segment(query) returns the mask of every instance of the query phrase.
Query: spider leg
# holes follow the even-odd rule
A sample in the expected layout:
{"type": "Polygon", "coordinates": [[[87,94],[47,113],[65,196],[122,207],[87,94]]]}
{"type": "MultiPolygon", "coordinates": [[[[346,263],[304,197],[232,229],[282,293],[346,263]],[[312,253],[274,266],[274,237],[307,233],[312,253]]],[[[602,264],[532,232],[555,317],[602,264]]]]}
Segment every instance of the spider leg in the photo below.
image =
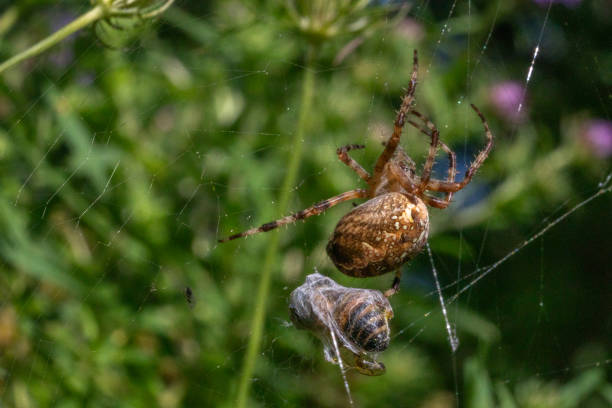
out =
{"type": "Polygon", "coordinates": [[[427,190],[446,192],[455,192],[460,190],[466,186],[471,180],[473,176],[488,156],[493,146],[493,135],[484,116],[475,105],[471,104],[472,107],[482,121],[485,131],[485,135],[487,143],[484,149],[479,153],[466,172],[464,178],[461,182],[454,182],[435,180],[430,180],[427,185],[427,190]]]}
{"type": "Polygon", "coordinates": [[[396,272],[391,288],[387,290],[384,292],[384,296],[388,298],[399,292],[400,284],[401,273],[401,269],[398,269],[396,272]]]}
{"type": "Polygon", "coordinates": [[[399,143],[402,130],[405,123],[406,116],[410,113],[412,104],[414,100],[414,95],[417,83],[418,65],[418,59],[417,50],[414,50],[413,59],[413,70],[408,88],[402,100],[402,103],[396,117],[394,124],[394,129],[393,133],[389,139],[385,144],[385,148],[377,160],[372,176],[369,181],[370,188],[372,189],[379,183],[384,167],[388,161],[392,158],[399,143]]]}
{"type": "Polygon", "coordinates": [[[354,354],[355,369],[362,374],[370,376],[378,376],[384,374],[386,371],[386,367],[382,362],[374,361],[359,355],[354,354]]]}
{"type": "MultiPolygon", "coordinates": [[[[456,175],[456,155],[445,143],[439,140],[438,142],[440,146],[448,155],[449,161],[449,165],[446,182],[453,183],[456,175]]],[[[436,125],[418,111],[412,111],[413,114],[419,118],[428,128],[432,133],[437,131],[436,125]]],[[[452,199],[453,192],[447,192],[444,199],[446,203],[445,207],[440,207],[438,203],[440,199],[434,199],[430,205],[438,208],[446,208],[452,199]]],[[[410,124],[424,134],[431,137],[429,133],[423,129],[420,125],[413,121],[409,121],[410,124]]],[[[421,192],[427,189],[427,185],[430,180],[429,176],[427,180],[423,177],[419,186],[421,192]]]]}
{"type": "MultiPolygon", "coordinates": [[[[450,203],[450,201],[447,197],[443,198],[439,198],[430,196],[425,194],[424,194],[419,197],[426,203],[426,204],[432,207],[440,209],[444,209],[447,208],[450,203]]],[[[452,193],[447,193],[447,196],[450,195],[452,196],[452,193]]]]}
{"type": "Polygon", "coordinates": [[[337,151],[338,158],[345,164],[358,174],[360,178],[361,178],[367,182],[370,178],[370,174],[356,161],[348,155],[349,150],[362,149],[366,146],[362,145],[351,144],[338,148],[337,151]]]}
{"type": "MultiPolygon", "coordinates": [[[[441,148],[448,154],[449,158],[449,166],[447,176],[447,182],[452,183],[454,182],[456,174],[456,156],[454,152],[446,145],[442,142],[440,142],[441,148]]],[[[429,202],[429,205],[438,208],[446,208],[450,203],[454,192],[447,192],[442,202],[442,207],[438,206],[436,203],[439,199],[435,199],[429,202]]],[[[426,198],[431,198],[430,196],[426,198]]]]}
{"type": "MultiPolygon", "coordinates": [[[[415,193],[419,195],[424,191],[431,176],[432,169],[438,149],[438,144],[443,143],[439,141],[439,132],[434,124],[420,113],[417,111],[413,110],[410,112],[419,118],[426,124],[430,131],[431,132],[426,131],[414,121],[408,120],[408,122],[422,133],[431,138],[431,141],[427,158],[423,168],[423,171],[421,175],[421,180],[415,193]]],[[[445,144],[445,150],[450,150],[445,144]]]]}
{"type": "Polygon", "coordinates": [[[367,192],[363,189],[354,189],[317,203],[310,207],[298,212],[271,222],[261,225],[260,227],[252,228],[243,232],[235,234],[223,239],[217,241],[221,243],[262,232],[266,232],[284,225],[292,223],[296,221],[305,219],[322,213],[327,209],[348,200],[367,197],[367,192]]]}

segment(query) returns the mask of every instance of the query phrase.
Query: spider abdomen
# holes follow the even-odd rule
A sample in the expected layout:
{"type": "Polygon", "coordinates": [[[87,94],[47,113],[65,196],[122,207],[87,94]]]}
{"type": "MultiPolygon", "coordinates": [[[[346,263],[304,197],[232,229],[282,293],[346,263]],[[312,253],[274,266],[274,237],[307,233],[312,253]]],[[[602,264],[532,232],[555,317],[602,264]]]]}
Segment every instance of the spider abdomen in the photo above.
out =
{"type": "Polygon", "coordinates": [[[420,252],[427,240],[429,228],[429,221],[427,208],[422,200],[416,196],[402,193],[391,192],[373,198],[349,212],[338,223],[327,246],[327,252],[333,262],[340,271],[350,276],[357,277],[367,277],[380,275],[397,269],[404,263],[415,256],[420,252]]]}

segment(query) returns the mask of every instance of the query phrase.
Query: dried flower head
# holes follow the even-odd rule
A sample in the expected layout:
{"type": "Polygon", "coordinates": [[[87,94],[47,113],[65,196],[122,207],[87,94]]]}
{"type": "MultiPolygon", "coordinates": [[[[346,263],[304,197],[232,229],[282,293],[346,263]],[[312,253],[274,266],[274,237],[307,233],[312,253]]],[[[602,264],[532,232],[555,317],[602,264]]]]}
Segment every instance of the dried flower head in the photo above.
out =
{"type": "Polygon", "coordinates": [[[96,22],[94,29],[99,39],[106,45],[112,47],[119,47],[139,28],[145,23],[159,16],[171,6],[174,0],[91,0],[94,5],[101,6],[104,10],[104,17],[96,22]]]}
{"type": "Polygon", "coordinates": [[[401,21],[409,9],[410,5],[402,5],[396,6],[388,4],[379,4],[366,0],[288,0],[287,5],[287,12],[295,27],[312,42],[318,43],[339,35],[346,34],[356,37],[365,32],[370,32],[375,29],[389,24],[389,12],[395,9],[400,10],[394,20],[401,21]]]}

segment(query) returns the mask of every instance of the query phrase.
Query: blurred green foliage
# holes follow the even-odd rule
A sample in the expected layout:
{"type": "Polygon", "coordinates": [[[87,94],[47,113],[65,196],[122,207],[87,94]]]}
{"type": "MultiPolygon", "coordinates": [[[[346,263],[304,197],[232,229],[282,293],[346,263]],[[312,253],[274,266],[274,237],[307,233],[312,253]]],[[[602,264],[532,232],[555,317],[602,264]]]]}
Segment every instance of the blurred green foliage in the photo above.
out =
{"type": "MultiPolygon", "coordinates": [[[[473,102],[484,112],[496,137],[494,151],[469,187],[457,194],[447,211],[432,210],[431,246],[447,299],[480,273],[476,268],[494,263],[581,200],[593,195],[611,169],[604,142],[589,135],[592,120],[610,121],[612,93],[609,7],[603,1],[554,3],[550,11],[532,1],[462,2],[454,4],[340,2],[331,21],[309,2],[179,2],[123,49],[105,48],[91,30],[82,31],[45,53],[3,74],[0,83],[0,407],[233,406],[250,331],[254,297],[269,237],[264,234],[218,246],[216,239],[274,218],[297,124],[307,44],[320,46],[315,66],[314,98],[297,183],[292,187],[289,207],[294,210],[361,185],[356,176],[335,158],[335,148],[348,143],[367,144],[353,156],[369,170],[379,154],[412,69],[412,49],[419,49],[421,68],[416,107],[435,121],[444,141],[456,150],[462,169],[484,142],[481,126],[468,104],[473,102]],[[516,116],[516,100],[495,93],[500,84],[523,86],[535,46],[540,47],[531,81],[526,85],[524,114],[516,116]],[[192,305],[184,297],[186,286],[194,292],[192,305]]],[[[374,378],[348,373],[357,406],[404,407],[604,407],[612,405],[610,309],[612,198],[609,193],[586,205],[484,278],[448,307],[461,344],[457,354],[451,355],[427,255],[422,255],[405,267],[402,291],[393,298],[392,346],[381,357],[388,374],[374,378]]],[[[263,340],[251,385],[250,406],[347,406],[339,369],[323,360],[321,344],[312,336],[288,325],[287,296],[315,267],[345,285],[386,289],[392,278],[352,279],[337,273],[323,251],[329,234],[349,203],[282,230],[268,298],[263,340]]],[[[5,60],[87,10],[82,2],[27,1],[0,12],[0,54],[5,60]]],[[[428,144],[411,129],[402,144],[421,163],[428,144]]],[[[444,174],[445,160],[441,154],[436,173],[444,174]]]]}

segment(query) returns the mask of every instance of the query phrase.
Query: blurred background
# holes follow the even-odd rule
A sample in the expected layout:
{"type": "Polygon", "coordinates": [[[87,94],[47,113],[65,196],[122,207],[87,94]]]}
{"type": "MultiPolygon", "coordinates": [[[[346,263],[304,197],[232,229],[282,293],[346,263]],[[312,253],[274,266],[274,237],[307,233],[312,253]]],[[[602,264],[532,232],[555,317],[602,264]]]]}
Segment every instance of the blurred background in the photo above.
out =
{"type": "MultiPolygon", "coordinates": [[[[469,103],[481,108],[495,136],[495,148],[475,178],[446,211],[431,209],[431,249],[460,349],[451,353],[427,251],[403,267],[402,291],[390,300],[395,311],[390,348],[379,356],[388,372],[379,378],[346,373],[356,406],[441,408],[448,407],[612,407],[611,349],[612,345],[612,193],[601,194],[574,212],[571,208],[596,194],[612,169],[612,4],[609,0],[404,2],[178,1],[154,22],[106,21],[78,32],[46,52],[0,75],[0,407],[158,407],[234,406],[243,376],[250,387],[246,406],[349,406],[339,369],[324,360],[321,342],[308,332],[296,330],[288,321],[288,296],[315,268],[346,286],[388,289],[392,276],[362,280],[341,275],[328,260],[324,248],[337,220],[352,208],[349,202],[279,231],[219,245],[216,240],[364,184],[336,158],[335,148],[352,142],[367,146],[352,156],[370,170],[392,130],[393,120],[411,73],[413,48],[419,51],[420,65],[416,107],[438,125],[442,139],[456,151],[461,175],[483,145],[484,132],[469,103]],[[259,347],[254,349],[253,375],[243,368],[254,326],[253,312],[263,273],[270,277],[259,347]],[[563,215],[568,216],[541,236],[535,234],[563,215]],[[488,269],[527,241],[531,242],[507,260],[488,269]]],[[[0,57],[4,61],[89,10],[88,2],[31,0],[0,8],[0,57]]],[[[421,166],[428,141],[412,129],[406,129],[402,145],[421,166]]],[[[441,153],[434,171],[441,178],[448,167],[441,153]]]]}

